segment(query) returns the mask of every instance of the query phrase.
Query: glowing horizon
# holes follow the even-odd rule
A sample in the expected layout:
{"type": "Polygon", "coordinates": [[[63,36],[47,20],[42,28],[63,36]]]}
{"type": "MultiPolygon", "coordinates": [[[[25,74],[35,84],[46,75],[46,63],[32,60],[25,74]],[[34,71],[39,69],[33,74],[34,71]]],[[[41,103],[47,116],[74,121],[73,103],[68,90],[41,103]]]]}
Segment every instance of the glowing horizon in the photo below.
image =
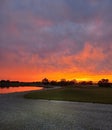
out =
{"type": "Polygon", "coordinates": [[[40,81],[45,77],[51,80],[59,80],[65,78],[66,80],[70,80],[75,79],[79,81],[82,80],[91,80],[96,82],[103,78],[108,78],[112,83],[112,63],[111,59],[112,55],[112,29],[111,24],[112,19],[111,14],[112,10],[111,5],[112,5],[112,1],[108,0],[97,1],[95,0],[85,0],[85,2],[82,0],[46,0],[40,1],[42,0],[12,0],[8,1],[0,1],[0,80],[5,79],[23,81],[40,81]]]}
{"type": "Polygon", "coordinates": [[[79,82],[82,81],[90,81],[97,82],[102,79],[109,79],[109,82],[112,82],[112,78],[111,78],[112,76],[110,75],[106,75],[102,74],[98,75],[89,75],[84,73],[78,74],[79,73],[75,74],[71,74],[71,75],[67,73],[55,73],[57,72],[49,74],[46,73],[42,74],[44,73],[40,74],[40,77],[38,74],[28,75],[26,73],[26,75],[22,77],[20,73],[20,78],[18,75],[16,78],[15,74],[11,76],[7,77],[9,76],[5,76],[5,78],[0,79],[3,80],[3,79],[6,80],[16,81],[29,82],[38,81],[42,81],[42,79],[47,78],[48,78],[49,81],[55,80],[56,81],[60,81],[61,79],[65,79],[71,81],[69,80],[74,80],[74,79],[79,82]]]}

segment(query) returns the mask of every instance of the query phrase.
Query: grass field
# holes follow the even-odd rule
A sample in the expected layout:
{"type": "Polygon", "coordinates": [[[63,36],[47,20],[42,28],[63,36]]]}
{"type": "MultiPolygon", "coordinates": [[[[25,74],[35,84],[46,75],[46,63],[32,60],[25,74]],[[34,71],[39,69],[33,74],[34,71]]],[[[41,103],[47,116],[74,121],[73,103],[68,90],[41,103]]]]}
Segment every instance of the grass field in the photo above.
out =
{"type": "Polygon", "coordinates": [[[31,92],[23,96],[26,98],[31,99],[38,99],[55,100],[70,101],[81,102],[86,102],[97,103],[112,104],[112,88],[104,88],[92,87],[88,87],[82,88],[84,87],[77,88],[73,88],[67,87],[69,88],[65,87],[67,88],[60,88],[56,89],[46,90],[31,92]]]}

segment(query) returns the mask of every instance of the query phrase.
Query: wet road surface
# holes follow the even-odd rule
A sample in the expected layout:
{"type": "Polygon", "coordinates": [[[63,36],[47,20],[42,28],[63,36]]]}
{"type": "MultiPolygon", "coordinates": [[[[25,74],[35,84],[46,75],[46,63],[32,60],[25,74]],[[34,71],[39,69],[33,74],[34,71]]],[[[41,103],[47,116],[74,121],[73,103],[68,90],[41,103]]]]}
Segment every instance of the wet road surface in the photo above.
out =
{"type": "Polygon", "coordinates": [[[89,103],[70,102],[62,101],[56,101],[40,100],[24,99],[23,96],[24,93],[16,93],[12,94],[0,95],[0,130],[112,130],[112,105],[97,104],[89,103]]]}

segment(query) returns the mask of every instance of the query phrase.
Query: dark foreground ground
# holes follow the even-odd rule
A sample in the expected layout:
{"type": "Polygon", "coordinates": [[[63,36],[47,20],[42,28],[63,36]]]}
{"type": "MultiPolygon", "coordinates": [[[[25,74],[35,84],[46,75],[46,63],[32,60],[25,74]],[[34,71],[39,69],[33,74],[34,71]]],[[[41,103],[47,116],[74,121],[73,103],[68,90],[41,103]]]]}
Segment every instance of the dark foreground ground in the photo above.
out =
{"type": "Polygon", "coordinates": [[[87,103],[70,102],[66,101],[62,101],[42,100],[24,99],[23,96],[24,93],[16,93],[14,94],[0,95],[0,130],[112,130],[112,105],[97,104],[87,103]]]}

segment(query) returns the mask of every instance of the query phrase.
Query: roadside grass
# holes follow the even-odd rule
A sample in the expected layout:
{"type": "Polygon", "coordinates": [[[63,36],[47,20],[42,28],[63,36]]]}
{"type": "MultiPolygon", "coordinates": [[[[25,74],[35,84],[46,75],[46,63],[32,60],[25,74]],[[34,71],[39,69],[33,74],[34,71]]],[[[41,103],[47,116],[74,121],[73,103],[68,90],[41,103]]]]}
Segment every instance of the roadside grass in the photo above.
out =
{"type": "Polygon", "coordinates": [[[54,100],[69,101],[80,102],[84,102],[99,103],[108,104],[112,104],[112,88],[106,88],[90,87],[84,87],[86,88],[81,87],[77,88],[69,87],[64,87],[66,88],[51,89],[39,91],[30,92],[30,93],[24,95],[25,98],[30,99],[37,99],[54,100]]]}

